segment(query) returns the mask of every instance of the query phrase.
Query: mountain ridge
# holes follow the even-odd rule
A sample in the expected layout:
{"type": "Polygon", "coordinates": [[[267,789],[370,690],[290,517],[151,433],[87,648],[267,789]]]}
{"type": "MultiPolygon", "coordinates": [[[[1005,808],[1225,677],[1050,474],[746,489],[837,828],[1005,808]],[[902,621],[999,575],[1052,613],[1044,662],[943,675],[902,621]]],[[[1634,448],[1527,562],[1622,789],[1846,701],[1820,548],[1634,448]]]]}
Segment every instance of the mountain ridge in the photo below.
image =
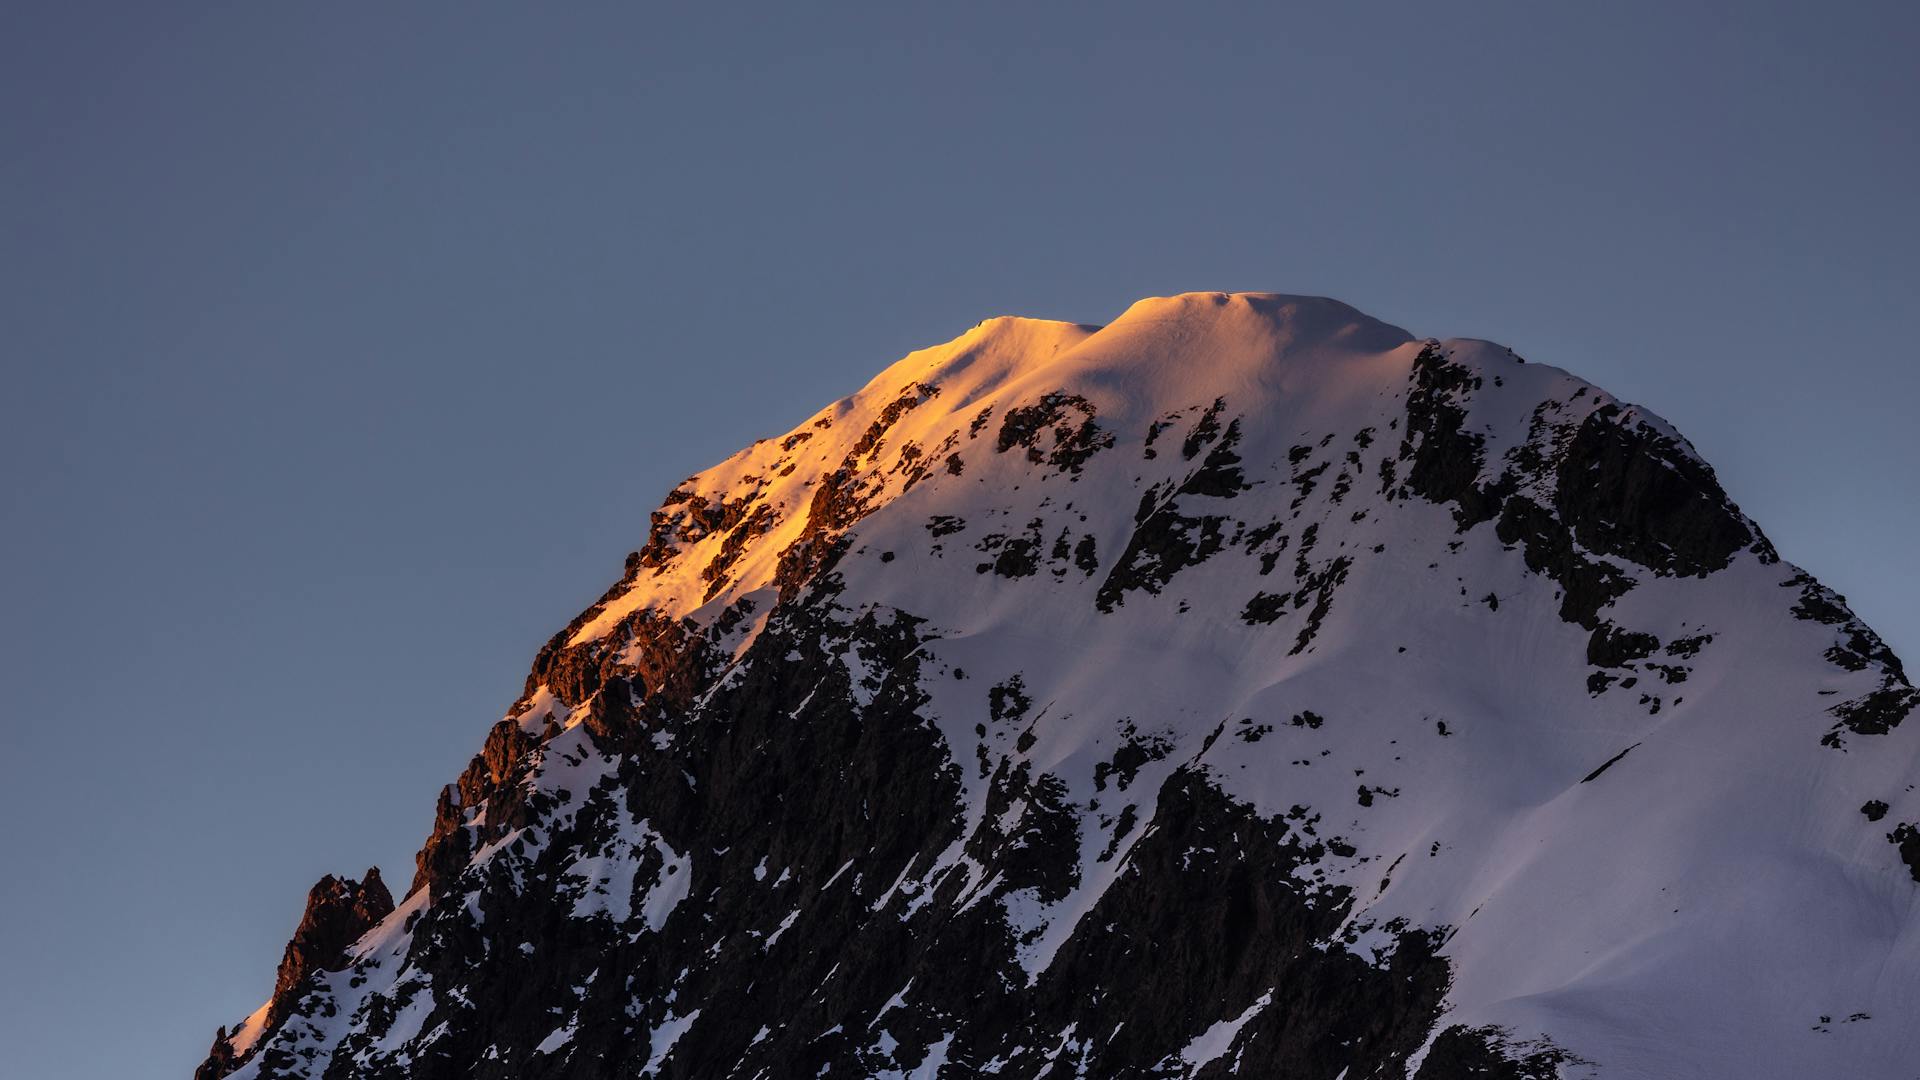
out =
{"type": "Polygon", "coordinates": [[[1920,956],[1910,917],[1920,869],[1911,688],[1897,658],[1831,592],[1781,559],[1673,426],[1570,375],[1477,339],[1421,340],[1329,298],[1196,292],[1140,301],[1105,327],[1003,317],[892,364],[858,392],[674,487],[615,585],[541,649],[522,695],[439,804],[408,895],[351,949],[218,1039],[200,1075],[935,1075],[1420,1075],[1612,1075],[1680,1064],[1716,1075],[1787,1075],[1844,1061],[1858,1075],[1892,1075],[1920,1046],[1885,1022],[1920,1003],[1920,977],[1887,979],[1882,958],[1920,956]],[[1798,989],[1730,977],[1761,939],[1798,989]]]}

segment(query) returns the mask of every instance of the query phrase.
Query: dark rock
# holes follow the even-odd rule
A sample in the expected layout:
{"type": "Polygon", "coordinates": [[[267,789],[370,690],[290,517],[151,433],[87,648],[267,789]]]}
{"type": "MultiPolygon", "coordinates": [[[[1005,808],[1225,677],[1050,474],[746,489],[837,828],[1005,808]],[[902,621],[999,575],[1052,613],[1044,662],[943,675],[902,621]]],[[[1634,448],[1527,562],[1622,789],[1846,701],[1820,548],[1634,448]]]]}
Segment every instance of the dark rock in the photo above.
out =
{"type": "Polygon", "coordinates": [[[1003,419],[996,446],[997,451],[1003,453],[1016,447],[1026,448],[1028,459],[1036,463],[1044,462],[1061,471],[1077,474],[1093,454],[1114,445],[1114,435],[1101,430],[1095,422],[1096,412],[1091,403],[1079,396],[1056,391],[1043,396],[1037,404],[1010,410],[1003,419]],[[1042,437],[1052,434],[1052,449],[1041,448],[1042,437]]]}
{"type": "Polygon", "coordinates": [[[1605,563],[1592,561],[1581,555],[1568,534],[1550,512],[1528,498],[1515,495],[1504,500],[1495,533],[1503,543],[1520,545],[1528,568],[1555,581],[1562,589],[1559,613],[1562,619],[1593,630],[1599,626],[1599,611],[1632,588],[1632,580],[1605,563]]]}
{"type": "Polygon", "coordinates": [[[1577,1058],[1547,1042],[1515,1042],[1508,1031],[1496,1027],[1468,1028],[1457,1025],[1448,1028],[1435,1039],[1413,1080],[1558,1080],[1563,1066],[1583,1063],[1577,1058]]]}
{"type": "Polygon", "coordinates": [[[1406,407],[1407,422],[1398,460],[1408,466],[1404,482],[1406,489],[1433,502],[1455,504],[1454,518],[1462,531],[1499,513],[1501,499],[1496,493],[1477,484],[1485,465],[1484,436],[1465,430],[1465,404],[1483,382],[1467,367],[1451,362],[1438,343],[1430,342],[1414,359],[1411,375],[1413,383],[1406,407]]]}
{"type": "Polygon", "coordinates": [[[1351,561],[1348,557],[1340,556],[1335,558],[1319,571],[1306,576],[1296,596],[1296,604],[1301,604],[1309,594],[1314,595],[1314,604],[1290,651],[1290,655],[1303,652],[1312,644],[1325,618],[1330,611],[1334,593],[1346,580],[1351,561]]]}
{"type": "Polygon", "coordinates": [[[1182,449],[1183,458],[1190,461],[1204,448],[1214,441],[1221,433],[1219,418],[1225,407],[1225,400],[1218,398],[1206,408],[1183,442],[1182,449]]]}
{"type": "Polygon", "coordinates": [[[1604,762],[1580,780],[1583,784],[1593,781],[1626,756],[1629,752],[1640,744],[1636,743],[1627,747],[1604,762]]]}
{"type": "Polygon", "coordinates": [[[1142,735],[1132,722],[1128,722],[1122,727],[1120,745],[1108,760],[1096,764],[1093,775],[1096,790],[1105,791],[1109,777],[1114,778],[1118,790],[1125,791],[1146,764],[1164,759],[1173,749],[1173,743],[1162,736],[1142,735]]]}
{"type": "Polygon", "coordinates": [[[1096,594],[1096,606],[1102,611],[1112,611],[1129,591],[1142,590],[1157,595],[1181,570],[1200,564],[1224,548],[1228,517],[1221,513],[1184,514],[1178,507],[1181,496],[1230,497],[1248,487],[1233,449],[1241,437],[1237,419],[1220,431],[1215,416],[1224,403],[1216,402],[1196,427],[1196,432],[1212,424],[1204,438],[1189,437],[1194,454],[1207,444],[1213,444],[1202,464],[1161,502],[1155,488],[1143,495],[1136,517],[1136,529],[1096,594]]]}
{"type": "Polygon", "coordinates": [[[1247,601],[1241,614],[1242,620],[1249,624],[1271,624],[1283,615],[1292,594],[1275,594],[1260,592],[1247,601]]]}
{"type": "Polygon", "coordinates": [[[1089,577],[1099,569],[1095,537],[1089,533],[1080,539],[1073,551],[1074,565],[1089,577]]]}
{"type": "Polygon", "coordinates": [[[1829,711],[1838,721],[1823,741],[1837,748],[1841,745],[1838,732],[1842,730],[1864,735],[1883,735],[1893,730],[1920,704],[1920,691],[1908,686],[1891,684],[1868,694],[1833,707],[1829,711]]]}
{"type": "Polygon", "coordinates": [[[1701,649],[1712,642],[1714,635],[1702,633],[1694,636],[1678,638],[1668,643],[1665,650],[1668,655],[1683,659],[1690,659],[1697,655],[1701,649]]]}
{"type": "Polygon", "coordinates": [[[1607,404],[1589,414],[1569,443],[1559,470],[1555,510],[1586,548],[1597,553],[1621,556],[1665,574],[1701,576],[1727,566],[1735,553],[1755,541],[1755,536],[1717,482],[1712,470],[1679,444],[1642,423],[1632,423],[1617,405],[1607,404]]]}
{"type": "Polygon", "coordinates": [[[1904,823],[1888,834],[1888,840],[1897,847],[1901,861],[1908,867],[1911,876],[1916,882],[1920,882],[1920,828],[1912,824],[1904,823]]]}
{"type": "Polygon", "coordinates": [[[1587,648],[1587,663],[1599,667],[1617,668],[1652,655],[1660,646],[1659,638],[1651,634],[1622,630],[1609,624],[1602,624],[1594,629],[1590,636],[1587,648]]]}

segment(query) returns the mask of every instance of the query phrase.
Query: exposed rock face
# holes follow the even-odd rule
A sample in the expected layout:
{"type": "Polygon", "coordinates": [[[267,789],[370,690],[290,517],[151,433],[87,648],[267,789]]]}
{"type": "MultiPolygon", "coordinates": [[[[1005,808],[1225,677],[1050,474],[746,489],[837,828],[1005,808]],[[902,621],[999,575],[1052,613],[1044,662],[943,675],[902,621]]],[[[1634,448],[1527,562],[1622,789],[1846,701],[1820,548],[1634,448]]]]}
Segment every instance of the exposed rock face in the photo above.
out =
{"type": "Polygon", "coordinates": [[[1108,328],[1003,318],[901,361],[855,396],[675,487],[618,583],[541,649],[522,695],[438,802],[409,893],[397,910],[376,876],[317,885],[265,1008],[218,1038],[198,1078],[1100,1076],[1492,1077],[1897,1075],[1920,1049],[1895,1017],[1920,996],[1920,939],[1897,920],[1862,916],[1920,895],[1915,693],[1894,655],[1828,590],[1781,561],[1682,438],[1654,416],[1482,341],[1419,341],[1329,300],[1201,294],[1142,302],[1108,328]]]}
{"type": "MultiPolygon", "coordinates": [[[[278,968],[273,993],[265,1007],[246,1024],[249,1047],[258,1040],[260,1033],[278,1031],[299,1005],[311,976],[348,967],[348,948],[394,911],[394,902],[377,868],[369,868],[361,881],[327,875],[310,889],[303,916],[286,948],[278,968]]],[[[220,1029],[208,1059],[196,1071],[196,1080],[215,1080],[230,1073],[244,1057],[225,1028],[220,1029]]]]}
{"type": "MultiPolygon", "coordinates": [[[[346,958],[348,947],[394,910],[394,903],[376,868],[369,868],[362,881],[325,876],[310,890],[304,915],[287,947],[276,975],[274,1001],[284,1003],[313,972],[338,969],[346,958]]],[[[284,1010],[269,1009],[269,1016],[284,1015],[284,1010]]]]}
{"type": "Polygon", "coordinates": [[[1563,521],[1572,522],[1577,540],[1590,551],[1621,557],[1664,573],[1702,576],[1725,567],[1736,552],[1756,539],[1720,488],[1711,470],[1669,438],[1640,425],[1625,424],[1618,405],[1607,405],[1588,415],[1569,442],[1559,469],[1555,508],[1563,521]]]}

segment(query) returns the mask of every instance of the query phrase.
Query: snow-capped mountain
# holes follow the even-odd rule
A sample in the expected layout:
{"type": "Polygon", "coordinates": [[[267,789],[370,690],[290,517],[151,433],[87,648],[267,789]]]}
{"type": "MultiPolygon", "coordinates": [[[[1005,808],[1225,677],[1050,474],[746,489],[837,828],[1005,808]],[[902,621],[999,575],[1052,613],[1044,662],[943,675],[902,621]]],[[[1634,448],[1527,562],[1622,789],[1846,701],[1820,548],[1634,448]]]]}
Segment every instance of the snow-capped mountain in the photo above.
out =
{"type": "Polygon", "coordinates": [[[1837,596],[1780,558],[1681,435],[1652,413],[1483,340],[1420,340],[1329,299],[1192,293],[1140,301],[1107,327],[1002,317],[901,361],[781,437],[760,441],[670,491],[619,582],[540,650],[525,689],[439,804],[410,889],[396,903],[378,877],[318,884],[267,1005],[219,1036],[200,1077],[1418,1077],[1914,1077],[1920,1065],[1920,722],[1902,665],[1837,596]]]}

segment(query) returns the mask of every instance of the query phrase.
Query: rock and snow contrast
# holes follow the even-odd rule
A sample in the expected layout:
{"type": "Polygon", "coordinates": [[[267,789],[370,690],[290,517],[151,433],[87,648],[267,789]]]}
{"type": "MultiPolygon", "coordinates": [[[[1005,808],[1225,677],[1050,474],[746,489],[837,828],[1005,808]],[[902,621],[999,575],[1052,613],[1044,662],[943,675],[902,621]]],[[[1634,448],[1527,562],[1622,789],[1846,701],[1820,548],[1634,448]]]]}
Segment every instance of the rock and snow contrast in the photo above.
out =
{"type": "Polygon", "coordinates": [[[219,1037],[199,1077],[274,1077],[1416,1077],[1914,1077],[1920,1068],[1920,726],[1902,665],[1837,595],[1781,559],[1673,427],[1568,374],[1479,340],[1420,340],[1329,299],[1192,294],[1140,301],[1106,327],[1003,317],[899,361],[858,392],[674,488],[618,583],[541,649],[524,691],[439,803],[410,888],[396,903],[379,880],[320,882],[267,1005],[219,1037]]]}

